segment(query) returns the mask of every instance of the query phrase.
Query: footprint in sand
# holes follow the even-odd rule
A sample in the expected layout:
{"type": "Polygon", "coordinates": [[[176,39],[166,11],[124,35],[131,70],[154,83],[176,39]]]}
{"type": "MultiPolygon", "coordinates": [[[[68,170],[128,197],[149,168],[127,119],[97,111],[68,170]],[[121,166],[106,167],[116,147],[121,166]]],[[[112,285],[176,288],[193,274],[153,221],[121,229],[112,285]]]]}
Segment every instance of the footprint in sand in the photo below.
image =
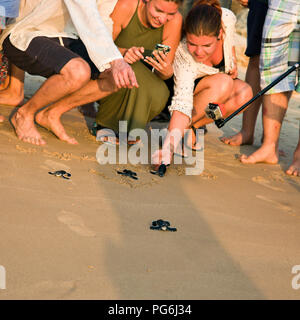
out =
{"type": "Polygon", "coordinates": [[[45,297],[43,298],[50,297],[65,298],[70,296],[71,294],[77,290],[79,281],[77,280],[54,281],[52,280],[44,280],[39,282],[32,285],[28,288],[28,286],[26,290],[30,292],[34,292],[34,294],[38,294],[40,296],[45,297]]]}
{"type": "Polygon", "coordinates": [[[262,185],[266,187],[275,191],[285,192],[284,191],[284,190],[271,185],[271,182],[265,178],[261,176],[257,176],[252,178],[252,181],[262,185]]]}
{"type": "Polygon", "coordinates": [[[293,209],[289,206],[282,204],[276,201],[272,200],[260,195],[256,195],[257,198],[268,202],[273,204],[280,209],[289,213],[289,214],[293,213],[293,209]]]}
{"type": "Polygon", "coordinates": [[[47,167],[48,170],[64,170],[68,172],[70,172],[70,167],[60,162],[54,161],[48,159],[48,160],[45,161],[45,165],[47,166],[42,166],[40,167],[43,168],[47,167]]]}
{"type": "Polygon", "coordinates": [[[83,219],[78,215],[69,212],[63,211],[62,211],[60,215],[57,218],[60,222],[66,224],[69,228],[70,229],[78,234],[78,235],[86,237],[95,237],[96,233],[85,226],[83,219]]]}
{"type": "Polygon", "coordinates": [[[211,170],[226,174],[231,177],[234,178],[240,178],[240,176],[229,170],[227,170],[223,168],[217,167],[213,167],[213,169],[211,170]]]}

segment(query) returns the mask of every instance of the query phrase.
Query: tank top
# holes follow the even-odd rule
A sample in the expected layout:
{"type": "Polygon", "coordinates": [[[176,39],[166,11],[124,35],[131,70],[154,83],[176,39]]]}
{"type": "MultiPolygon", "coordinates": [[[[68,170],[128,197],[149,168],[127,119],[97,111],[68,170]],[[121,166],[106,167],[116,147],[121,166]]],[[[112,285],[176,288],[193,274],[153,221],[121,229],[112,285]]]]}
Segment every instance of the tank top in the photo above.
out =
{"type": "Polygon", "coordinates": [[[139,47],[144,47],[145,49],[152,50],[154,49],[156,44],[162,42],[163,30],[164,26],[157,28],[149,28],[144,26],[139,19],[138,14],[139,0],[137,7],[133,16],[125,29],[122,30],[115,41],[116,45],[121,48],[129,48],[134,46],[139,47]]]}

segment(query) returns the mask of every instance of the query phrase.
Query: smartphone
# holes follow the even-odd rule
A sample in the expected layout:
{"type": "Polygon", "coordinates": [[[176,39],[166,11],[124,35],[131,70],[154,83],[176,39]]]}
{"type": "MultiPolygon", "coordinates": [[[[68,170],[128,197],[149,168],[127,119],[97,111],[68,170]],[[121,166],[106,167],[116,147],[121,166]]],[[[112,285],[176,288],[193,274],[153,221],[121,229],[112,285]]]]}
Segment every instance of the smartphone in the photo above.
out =
{"type": "Polygon", "coordinates": [[[151,50],[145,49],[143,55],[144,57],[148,56],[154,58],[152,59],[156,59],[154,55],[153,56],[153,51],[155,51],[155,50],[164,52],[164,54],[168,54],[169,51],[170,53],[170,46],[161,44],[156,44],[154,50],[151,50]]]}

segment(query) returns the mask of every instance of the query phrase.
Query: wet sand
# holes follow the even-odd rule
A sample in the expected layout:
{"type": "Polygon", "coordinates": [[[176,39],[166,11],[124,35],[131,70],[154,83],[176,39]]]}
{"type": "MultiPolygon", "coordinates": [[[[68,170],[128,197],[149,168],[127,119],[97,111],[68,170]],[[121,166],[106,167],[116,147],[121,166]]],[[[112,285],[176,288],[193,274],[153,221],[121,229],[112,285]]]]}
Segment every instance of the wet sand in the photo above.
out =
{"type": "MultiPolygon", "coordinates": [[[[287,168],[298,140],[300,112],[300,99],[296,96],[290,105],[281,134],[280,147],[286,154],[277,165],[242,165],[237,158],[240,153],[249,154],[259,146],[261,134],[261,121],[258,125],[254,146],[232,147],[223,144],[218,140],[221,136],[237,132],[241,125],[241,115],[220,130],[213,125],[208,126],[208,133],[205,137],[205,170],[200,176],[185,176],[183,166],[171,167],[163,179],[149,174],[149,167],[145,165],[125,166],[100,165],[96,160],[96,151],[100,144],[89,133],[84,117],[76,109],[63,116],[63,121],[68,133],[78,139],[79,145],[73,146],[58,140],[46,130],[38,128],[48,143],[42,147],[34,146],[18,141],[7,119],[0,127],[1,164],[0,169],[1,212],[0,219],[0,264],[6,268],[6,290],[0,290],[0,299],[299,299],[300,291],[292,288],[292,266],[300,264],[299,244],[300,240],[300,178],[287,176],[284,172],[287,168]],[[173,233],[148,230],[151,222],[160,218],[167,220],[179,230],[173,233]],[[116,168],[126,168],[137,172],[140,178],[137,182],[117,175],[116,168]],[[48,170],[67,170],[73,175],[70,181],[49,175],[48,170]]],[[[39,80],[31,78],[27,83],[26,92],[28,96],[35,90],[39,80]]],[[[7,118],[12,110],[4,106],[1,111],[7,118]]]]}

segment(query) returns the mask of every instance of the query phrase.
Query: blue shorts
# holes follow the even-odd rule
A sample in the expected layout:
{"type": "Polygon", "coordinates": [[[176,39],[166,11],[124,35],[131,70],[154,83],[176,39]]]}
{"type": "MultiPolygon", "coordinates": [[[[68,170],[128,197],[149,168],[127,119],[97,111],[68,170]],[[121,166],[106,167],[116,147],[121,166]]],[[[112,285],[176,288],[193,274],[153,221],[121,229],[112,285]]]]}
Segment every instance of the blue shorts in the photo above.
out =
{"type": "Polygon", "coordinates": [[[1,0],[0,9],[0,16],[5,17],[11,18],[15,18],[18,17],[19,13],[19,10],[20,0],[1,0]]]}

